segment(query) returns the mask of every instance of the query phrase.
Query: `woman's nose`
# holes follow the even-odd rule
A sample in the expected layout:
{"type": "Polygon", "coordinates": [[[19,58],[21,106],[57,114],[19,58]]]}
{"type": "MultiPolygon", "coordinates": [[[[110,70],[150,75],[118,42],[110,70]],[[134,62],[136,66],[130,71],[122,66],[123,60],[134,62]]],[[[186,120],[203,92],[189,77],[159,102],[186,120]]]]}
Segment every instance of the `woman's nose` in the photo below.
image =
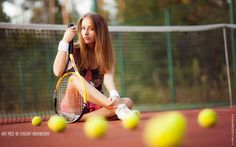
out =
{"type": "Polygon", "coordinates": [[[85,35],[86,35],[90,34],[88,33],[88,29],[85,29],[85,35]]]}

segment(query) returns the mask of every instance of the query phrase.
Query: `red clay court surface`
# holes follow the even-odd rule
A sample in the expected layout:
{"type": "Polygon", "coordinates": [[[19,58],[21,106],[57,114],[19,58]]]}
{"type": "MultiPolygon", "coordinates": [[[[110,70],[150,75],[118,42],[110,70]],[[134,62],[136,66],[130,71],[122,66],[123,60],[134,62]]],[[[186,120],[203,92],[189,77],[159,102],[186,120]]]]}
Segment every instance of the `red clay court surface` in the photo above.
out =
{"type": "MultiPolygon", "coordinates": [[[[146,147],[143,141],[142,134],[143,130],[146,123],[150,118],[154,116],[163,113],[161,112],[141,112],[141,122],[138,128],[134,130],[130,131],[123,129],[119,120],[109,121],[109,128],[107,133],[102,139],[92,140],[86,138],[83,132],[83,128],[84,122],[81,122],[67,125],[67,127],[65,131],[61,133],[54,133],[50,131],[47,127],[47,121],[45,121],[40,125],[42,126],[34,127],[29,123],[23,123],[3,125],[0,126],[0,147],[30,147],[34,146],[47,147],[51,147],[55,146],[60,147],[146,147]]],[[[199,110],[181,110],[186,117],[188,123],[186,136],[182,146],[185,147],[227,147],[236,146],[235,128],[236,116],[236,108],[217,108],[215,109],[218,114],[218,123],[212,128],[204,129],[199,126],[197,122],[197,117],[199,110]]]]}

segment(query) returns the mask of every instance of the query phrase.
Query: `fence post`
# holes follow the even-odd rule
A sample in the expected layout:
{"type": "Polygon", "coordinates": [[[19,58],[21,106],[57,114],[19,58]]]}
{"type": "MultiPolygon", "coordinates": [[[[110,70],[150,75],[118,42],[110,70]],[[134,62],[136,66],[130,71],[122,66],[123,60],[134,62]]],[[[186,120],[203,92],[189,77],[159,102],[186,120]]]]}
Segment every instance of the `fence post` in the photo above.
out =
{"type": "Polygon", "coordinates": [[[125,96],[126,94],[126,90],[125,79],[125,75],[124,62],[123,49],[122,34],[118,32],[118,63],[119,61],[118,66],[119,71],[120,87],[120,92],[121,96],[125,96]]]}
{"type": "Polygon", "coordinates": [[[227,70],[227,77],[229,92],[229,100],[230,106],[232,109],[233,105],[232,97],[231,82],[230,73],[229,62],[228,53],[227,40],[226,29],[227,28],[223,27],[223,33],[224,43],[225,55],[225,59],[227,70]]]}
{"type": "MultiPolygon", "coordinates": [[[[172,36],[171,32],[167,32],[166,35],[166,39],[167,51],[168,67],[169,84],[170,90],[170,95],[172,102],[176,102],[175,88],[174,81],[174,77],[173,60],[173,54],[172,50],[173,52],[172,45],[172,36]]],[[[166,26],[170,26],[171,23],[170,12],[168,9],[164,9],[165,23],[166,26]]]]}
{"type": "MultiPolygon", "coordinates": [[[[231,41],[232,57],[233,66],[232,64],[233,67],[234,77],[235,78],[234,85],[236,85],[236,48],[235,50],[236,46],[235,47],[236,40],[236,36],[235,36],[236,34],[234,33],[234,29],[231,29],[231,41]]],[[[230,20],[230,24],[234,24],[234,0],[230,0],[229,5],[229,10],[230,20]]]]}
{"type": "Polygon", "coordinates": [[[97,12],[97,0],[93,0],[93,4],[92,9],[93,12],[97,12]]]}

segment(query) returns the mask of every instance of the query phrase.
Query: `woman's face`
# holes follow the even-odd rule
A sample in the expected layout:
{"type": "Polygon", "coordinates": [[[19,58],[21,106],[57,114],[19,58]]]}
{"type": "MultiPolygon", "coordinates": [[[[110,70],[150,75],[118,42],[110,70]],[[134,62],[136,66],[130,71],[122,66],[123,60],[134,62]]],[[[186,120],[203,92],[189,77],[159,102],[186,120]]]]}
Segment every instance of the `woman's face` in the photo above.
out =
{"type": "Polygon", "coordinates": [[[85,43],[90,47],[94,47],[95,41],[95,30],[92,20],[89,18],[85,17],[82,21],[81,28],[82,38],[83,38],[85,43]]]}

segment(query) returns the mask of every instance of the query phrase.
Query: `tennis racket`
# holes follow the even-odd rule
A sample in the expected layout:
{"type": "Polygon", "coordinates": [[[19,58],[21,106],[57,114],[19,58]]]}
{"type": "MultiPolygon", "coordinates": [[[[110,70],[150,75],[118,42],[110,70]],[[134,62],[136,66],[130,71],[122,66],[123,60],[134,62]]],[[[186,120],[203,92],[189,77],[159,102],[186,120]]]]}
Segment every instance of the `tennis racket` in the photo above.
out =
{"type": "MultiPolygon", "coordinates": [[[[64,117],[66,119],[67,123],[73,123],[81,119],[87,107],[87,100],[86,102],[87,97],[87,93],[84,79],[83,79],[78,70],[76,66],[75,61],[73,55],[73,39],[69,44],[69,55],[68,59],[72,66],[75,72],[70,72],[66,73],[61,77],[60,78],[57,83],[54,92],[54,103],[55,113],[59,115],[64,117]],[[82,84],[83,89],[83,95],[81,95],[82,93],[80,92],[75,88],[74,84],[72,84],[74,79],[76,79],[76,78],[80,80],[82,84]]],[[[72,27],[74,25],[69,23],[68,27],[72,27]]]]}

